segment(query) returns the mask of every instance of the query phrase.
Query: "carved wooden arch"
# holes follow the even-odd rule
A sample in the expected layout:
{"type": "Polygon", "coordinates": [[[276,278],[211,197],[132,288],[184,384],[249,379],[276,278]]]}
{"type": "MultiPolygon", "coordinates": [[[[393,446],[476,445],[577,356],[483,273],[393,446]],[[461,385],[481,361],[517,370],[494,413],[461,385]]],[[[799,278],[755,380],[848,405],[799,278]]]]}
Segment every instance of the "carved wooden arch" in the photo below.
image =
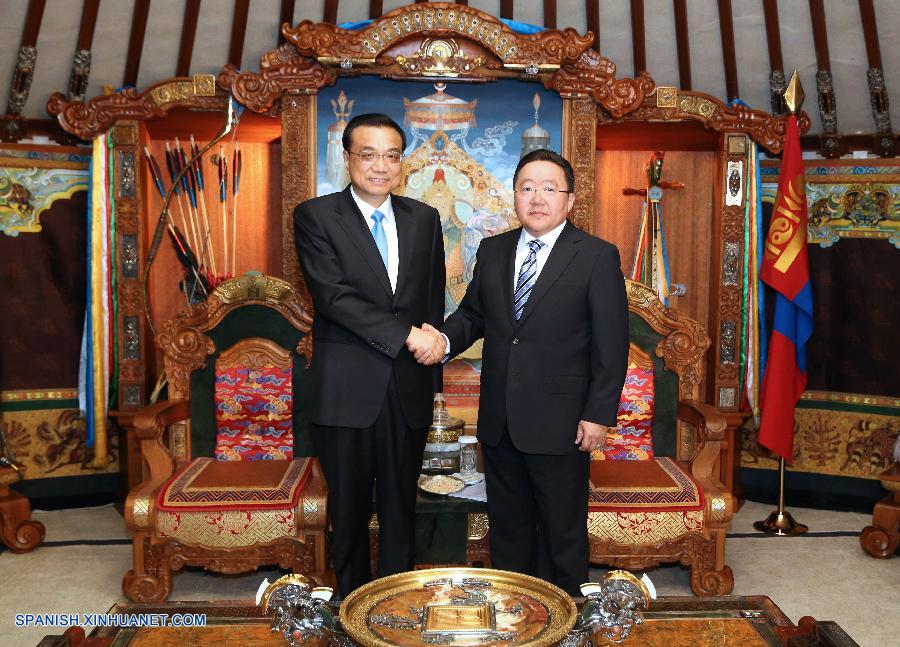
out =
{"type": "MultiPolygon", "coordinates": [[[[641,106],[623,118],[627,121],[678,121],[691,120],[701,122],[705,128],[719,132],[740,133],[745,134],[772,153],[781,153],[787,122],[787,116],[776,116],[766,112],[739,105],[729,106],[715,97],[701,92],[683,91],[674,87],[660,86],[645,97],[641,106]]],[[[802,133],[808,129],[810,124],[807,112],[799,112],[798,125],[802,133]]],[[[599,117],[600,125],[620,120],[613,115],[605,115],[601,113],[599,117]]]]}
{"type": "Polygon", "coordinates": [[[399,42],[418,35],[445,37],[457,37],[480,45],[500,62],[503,68],[511,69],[535,66],[539,69],[555,69],[563,63],[575,63],[594,41],[592,32],[580,36],[573,28],[561,30],[546,30],[530,35],[517,34],[499,19],[477,9],[450,3],[431,2],[426,5],[409,5],[390,12],[359,31],[348,31],[335,26],[304,21],[295,28],[285,25],[282,30],[286,38],[304,55],[317,57],[320,61],[339,62],[349,60],[359,63],[373,63],[399,42]]]}
{"type": "MultiPolygon", "coordinates": [[[[301,298],[286,281],[270,276],[249,274],[226,281],[216,288],[207,300],[184,310],[165,323],[157,337],[157,344],[164,357],[164,365],[169,384],[169,400],[186,399],[189,395],[190,374],[206,365],[207,359],[216,349],[214,343],[206,334],[235,309],[249,305],[262,305],[278,311],[297,329],[307,333],[311,330],[312,318],[301,298]]],[[[312,349],[312,336],[307,334],[298,342],[297,353],[306,357],[307,362],[311,361],[312,349]]]]}
{"type": "Polygon", "coordinates": [[[63,129],[87,141],[107,130],[121,120],[142,120],[165,116],[170,110],[183,107],[212,110],[224,110],[228,101],[225,91],[217,88],[215,75],[197,74],[192,77],[167,79],[150,86],[139,92],[133,88],[127,88],[117,93],[95,97],[87,101],[67,101],[65,94],[57,92],[50,96],[46,106],[49,113],[57,117],[63,129]]]}

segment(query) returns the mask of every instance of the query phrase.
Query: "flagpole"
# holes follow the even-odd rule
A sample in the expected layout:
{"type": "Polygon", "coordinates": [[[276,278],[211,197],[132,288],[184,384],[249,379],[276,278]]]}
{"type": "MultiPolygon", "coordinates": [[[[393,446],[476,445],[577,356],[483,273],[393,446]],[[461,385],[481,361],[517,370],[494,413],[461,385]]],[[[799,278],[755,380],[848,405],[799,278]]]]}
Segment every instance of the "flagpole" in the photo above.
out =
{"type": "MultiPolygon", "coordinates": [[[[756,531],[777,536],[796,536],[808,532],[808,526],[795,521],[791,514],[785,510],[784,500],[785,496],[785,475],[786,469],[784,455],[779,455],[779,484],[778,505],[777,509],[771,512],[765,520],[755,522],[753,527],[756,531]]],[[[792,77],[784,94],[786,104],[793,115],[797,115],[802,105],[804,96],[796,70],[795,68],[792,77]]],[[[805,192],[803,198],[805,202],[805,192]]]]}
{"type": "Polygon", "coordinates": [[[795,521],[791,514],[785,510],[784,501],[785,458],[779,457],[779,485],[778,508],[770,513],[765,520],[755,522],[754,527],[756,531],[779,536],[794,536],[806,533],[809,527],[795,521]]]}

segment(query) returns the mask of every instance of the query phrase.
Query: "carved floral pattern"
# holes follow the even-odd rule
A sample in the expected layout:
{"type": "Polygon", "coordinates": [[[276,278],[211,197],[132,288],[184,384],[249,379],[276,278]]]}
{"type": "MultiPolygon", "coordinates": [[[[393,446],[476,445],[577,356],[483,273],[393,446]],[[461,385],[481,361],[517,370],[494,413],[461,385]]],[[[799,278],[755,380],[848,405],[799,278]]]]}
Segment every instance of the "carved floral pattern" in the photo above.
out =
{"type": "Polygon", "coordinates": [[[335,69],[323,66],[313,58],[302,56],[288,43],[261,56],[259,73],[241,72],[230,63],[223,68],[218,77],[218,84],[223,88],[230,91],[236,100],[256,112],[277,112],[280,107],[277,102],[287,89],[294,91],[301,90],[314,91],[327,85],[333,85],[337,77],[335,69]]]}
{"type": "Polygon", "coordinates": [[[646,99],[655,90],[655,83],[647,73],[643,73],[635,79],[626,78],[620,79],[615,78],[616,66],[608,59],[602,57],[593,50],[586,50],[576,63],[563,65],[552,77],[545,82],[545,87],[555,90],[564,96],[578,95],[589,96],[604,110],[614,118],[618,119],[640,108],[646,99]]]}
{"type": "Polygon", "coordinates": [[[214,86],[204,81],[199,83],[194,79],[170,79],[151,86],[140,92],[133,88],[127,88],[113,94],[96,97],[86,102],[78,101],[67,101],[64,93],[53,93],[47,103],[47,111],[58,118],[63,129],[87,141],[107,130],[118,121],[129,119],[143,120],[166,115],[170,109],[182,107],[198,108],[212,110],[225,110],[226,96],[214,94],[214,86]]]}
{"type": "Polygon", "coordinates": [[[294,27],[284,26],[281,33],[302,55],[335,61],[372,62],[383,52],[397,42],[425,32],[437,36],[460,36],[479,43],[508,67],[523,67],[530,65],[541,67],[554,67],[566,62],[575,62],[593,42],[593,34],[579,35],[575,29],[549,30],[529,35],[517,34],[497,18],[476,9],[448,3],[432,2],[423,7],[402,7],[383,16],[361,30],[346,30],[330,24],[304,21],[294,27]]]}

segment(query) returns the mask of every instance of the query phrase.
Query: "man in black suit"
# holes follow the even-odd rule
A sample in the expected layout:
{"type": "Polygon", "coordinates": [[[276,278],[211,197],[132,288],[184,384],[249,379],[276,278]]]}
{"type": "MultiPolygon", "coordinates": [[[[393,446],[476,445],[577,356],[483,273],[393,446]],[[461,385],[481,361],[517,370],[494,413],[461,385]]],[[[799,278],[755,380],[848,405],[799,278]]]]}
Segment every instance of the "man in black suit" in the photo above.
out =
{"type": "Polygon", "coordinates": [[[426,357],[444,355],[443,338],[416,326],[423,323],[440,324],[444,313],[445,270],[442,231],[437,210],[420,202],[390,194],[400,183],[402,153],[406,144],[404,131],[386,115],[364,114],[351,119],[343,133],[344,159],[352,182],[344,191],[312,199],[297,206],[293,215],[299,260],[314,303],[313,354],[311,366],[311,420],[316,448],[329,489],[328,508],[334,535],[331,547],[340,594],[345,595],[370,580],[368,529],[374,483],[379,521],[379,551],[377,573],[379,577],[412,569],[416,486],[428,427],[432,419],[433,393],[441,387],[441,369],[417,364],[412,351],[426,357]]]}
{"type": "Polygon", "coordinates": [[[627,304],[618,251],[614,246],[574,227],[566,218],[573,205],[574,174],[569,163],[556,153],[538,149],[521,158],[514,176],[515,210],[523,227],[481,241],[477,254],[474,276],[459,307],[441,328],[456,355],[484,337],[478,429],[484,459],[493,566],[538,576],[576,595],[588,574],[587,513],[590,451],[603,445],[608,428],[614,427],[627,365],[627,304]]]}

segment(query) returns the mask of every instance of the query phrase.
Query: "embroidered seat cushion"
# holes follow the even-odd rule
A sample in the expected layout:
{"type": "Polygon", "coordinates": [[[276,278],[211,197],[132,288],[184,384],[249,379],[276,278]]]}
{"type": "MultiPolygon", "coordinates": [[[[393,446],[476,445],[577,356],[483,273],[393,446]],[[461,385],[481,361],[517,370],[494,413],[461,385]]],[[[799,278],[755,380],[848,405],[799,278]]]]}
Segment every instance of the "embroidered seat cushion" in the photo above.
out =
{"type": "Polygon", "coordinates": [[[269,543],[283,537],[296,537],[299,526],[310,527],[305,518],[303,494],[312,473],[313,459],[249,461],[239,463],[218,461],[205,457],[194,460],[176,472],[160,490],[157,500],[157,532],[160,537],[174,538],[187,544],[226,547],[269,543]]]}
{"type": "Polygon", "coordinates": [[[591,475],[588,522],[589,534],[622,544],[651,544],[678,538],[689,532],[701,532],[705,513],[705,502],[702,491],[696,482],[672,458],[663,457],[647,461],[596,461],[591,463],[591,475]]]}

